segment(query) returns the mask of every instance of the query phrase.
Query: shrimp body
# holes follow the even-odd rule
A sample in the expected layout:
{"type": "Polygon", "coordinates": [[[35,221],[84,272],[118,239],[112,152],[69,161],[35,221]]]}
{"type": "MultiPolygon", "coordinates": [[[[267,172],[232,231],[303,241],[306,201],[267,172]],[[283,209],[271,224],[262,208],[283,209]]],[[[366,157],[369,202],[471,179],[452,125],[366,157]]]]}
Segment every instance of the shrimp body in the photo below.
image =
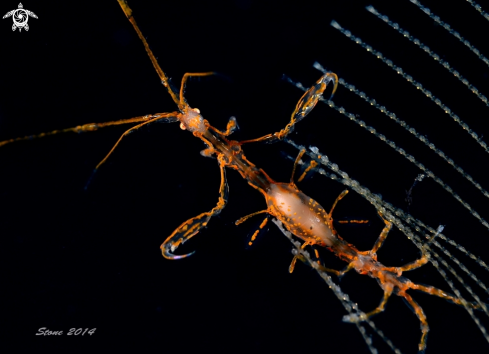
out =
{"type": "MultiPolygon", "coordinates": [[[[391,223],[385,220],[387,225],[373,250],[364,252],[360,251],[353,245],[348,243],[339,236],[333,225],[332,213],[336,204],[347,192],[342,193],[337,199],[329,213],[316,201],[299,190],[293,181],[289,183],[280,183],[275,181],[266,174],[264,170],[258,168],[246,159],[239,142],[227,140],[221,133],[213,134],[210,129],[206,129],[202,135],[196,134],[205,142],[213,147],[213,151],[226,167],[237,170],[248,183],[264,195],[267,205],[266,213],[271,215],[281,221],[288,231],[305,242],[303,245],[318,246],[327,248],[341,259],[349,263],[347,270],[354,269],[360,274],[368,275],[378,280],[382,288],[397,289],[402,292],[409,288],[407,279],[401,276],[401,268],[387,267],[377,261],[376,251],[381,245],[391,227],[391,223]]],[[[180,257],[163,252],[165,257],[173,259],[180,257]]],[[[171,235],[162,246],[171,242],[171,235]]],[[[427,263],[424,258],[422,264],[427,263]]]]}
{"type": "MultiPolygon", "coordinates": [[[[480,308],[475,304],[469,304],[434,287],[418,285],[401,276],[402,272],[418,268],[428,262],[428,256],[423,254],[421,258],[401,267],[387,267],[377,261],[377,252],[386,238],[393,224],[381,215],[386,225],[373,248],[368,251],[361,251],[341,238],[333,227],[332,213],[337,203],[349,191],[344,191],[335,201],[329,213],[318,203],[298,189],[291,177],[290,183],[279,183],[270,178],[265,172],[246,159],[242,149],[242,144],[257,142],[272,142],[284,139],[293,129],[295,124],[301,120],[312,110],[330,82],[334,83],[333,94],[337,86],[338,78],[334,73],[326,72],[300,99],[292,116],[290,123],[281,131],[251,140],[239,141],[229,140],[228,136],[233,132],[237,125],[234,118],[230,119],[226,131],[218,130],[202,117],[200,110],[190,107],[182,95],[187,78],[193,76],[207,76],[213,73],[184,74],[179,97],[168,88],[170,93],[179,107],[179,112],[157,116],[154,120],[179,121],[182,129],[187,130],[204,142],[207,148],[200,153],[206,157],[217,156],[221,174],[221,180],[219,201],[213,209],[185,221],[161,245],[162,255],[168,259],[179,259],[188,257],[194,252],[177,256],[174,252],[179,246],[194,236],[207,225],[211,218],[220,213],[227,203],[228,189],[225,173],[226,168],[235,169],[253,187],[262,193],[266,199],[267,209],[249,215],[237,221],[238,224],[255,214],[266,213],[280,220],[287,230],[304,241],[302,248],[309,246],[318,246],[327,248],[340,258],[348,263],[347,267],[341,271],[326,268],[318,262],[318,266],[321,270],[341,276],[351,269],[376,279],[384,291],[384,296],[379,306],[368,313],[351,314],[344,317],[345,322],[360,322],[384,310],[385,305],[393,292],[406,300],[413,309],[421,324],[422,335],[419,345],[419,351],[424,352],[426,345],[426,339],[429,328],[423,310],[406,291],[410,289],[418,290],[447,299],[459,305],[468,305],[474,308],[480,308]]],[[[293,271],[297,259],[303,259],[297,254],[293,259],[289,271],[293,271]]],[[[306,150],[302,150],[294,165],[294,172],[300,158],[306,150]]],[[[259,229],[266,225],[268,218],[265,218],[259,229]]],[[[257,237],[258,229],[252,237],[252,241],[257,237]]]]}
{"type": "Polygon", "coordinates": [[[304,194],[294,185],[283,183],[273,183],[265,194],[269,211],[274,216],[282,222],[289,231],[309,244],[314,244],[325,247],[332,247],[338,240],[331,226],[332,219],[318,203],[304,194]]]}
{"type": "Polygon", "coordinates": [[[271,178],[263,171],[246,159],[239,142],[235,141],[230,141],[220,134],[215,135],[208,128],[201,137],[207,144],[212,145],[215,154],[222,156],[226,167],[237,170],[248,183],[264,195],[268,208],[266,212],[280,220],[289,231],[309,244],[325,247],[333,247],[340,241],[332,225],[332,219],[330,214],[326,213],[320,204],[300,191],[294,183],[278,183],[271,178]]]}
{"type": "Polygon", "coordinates": [[[354,269],[360,274],[368,275],[379,280],[379,284],[387,283],[401,288],[404,281],[399,275],[396,268],[389,268],[377,261],[376,253],[359,251],[354,245],[348,243],[338,235],[332,224],[333,220],[331,213],[326,213],[324,208],[317,202],[300,191],[294,184],[284,183],[272,183],[265,196],[268,206],[268,212],[281,221],[288,231],[304,241],[306,245],[325,247],[341,259],[349,263],[349,268],[354,269]]]}
{"type": "MultiPolygon", "coordinates": [[[[285,139],[293,130],[295,125],[307,116],[322,97],[328,85],[333,85],[332,96],[335,92],[338,85],[338,76],[331,72],[325,72],[304,94],[298,102],[288,124],[280,131],[250,140],[241,141],[229,140],[229,136],[237,127],[236,119],[231,117],[225,131],[220,131],[204,119],[199,109],[190,106],[184,96],[186,82],[189,78],[213,75],[213,72],[195,73],[187,73],[183,76],[180,89],[177,93],[171,86],[168,78],[159,65],[145,38],[138,27],[130,9],[125,0],[117,0],[139,37],[162,83],[179,109],[173,112],[161,113],[102,123],[94,123],[0,142],[0,146],[8,143],[67,132],[83,132],[94,131],[104,127],[133,123],[138,123],[124,133],[105,157],[95,168],[94,174],[111,154],[125,136],[136,130],[153,122],[180,123],[180,128],[189,131],[207,146],[200,154],[207,157],[216,157],[220,168],[221,179],[218,202],[214,208],[185,221],[161,244],[161,252],[166,259],[181,259],[189,256],[194,252],[187,254],[175,254],[177,248],[207,226],[211,218],[219,214],[227,203],[229,189],[226,180],[226,169],[234,169],[255,189],[265,197],[267,208],[240,219],[237,224],[256,214],[265,213],[276,218],[294,235],[303,241],[302,249],[312,246],[318,259],[314,267],[340,276],[352,269],[361,274],[367,275],[377,280],[384,291],[383,299],[378,307],[368,313],[355,313],[344,317],[344,321],[355,322],[365,321],[368,317],[383,311],[386,303],[392,293],[403,297],[413,309],[421,324],[422,334],[418,351],[423,352],[426,347],[426,336],[429,329],[423,310],[406,292],[410,289],[419,290],[451,301],[456,304],[479,309],[480,305],[467,302],[461,298],[449,295],[437,288],[419,285],[402,276],[403,272],[421,267],[428,262],[430,256],[423,250],[422,258],[400,267],[387,267],[377,261],[377,254],[393,224],[380,214],[385,223],[385,227],[371,250],[361,251],[341,238],[333,226],[332,214],[337,202],[343,198],[348,191],[344,191],[337,198],[329,212],[313,199],[306,195],[298,189],[293,179],[295,169],[305,151],[301,151],[295,162],[290,183],[280,183],[275,181],[246,158],[242,149],[243,144],[259,142],[274,142],[285,139]],[[349,265],[342,271],[325,268],[320,262],[316,247],[325,247],[349,265]]],[[[289,271],[293,271],[297,259],[304,260],[303,254],[297,253],[293,258],[289,271]]],[[[260,226],[261,229],[268,222],[266,217],[260,226]]]]}

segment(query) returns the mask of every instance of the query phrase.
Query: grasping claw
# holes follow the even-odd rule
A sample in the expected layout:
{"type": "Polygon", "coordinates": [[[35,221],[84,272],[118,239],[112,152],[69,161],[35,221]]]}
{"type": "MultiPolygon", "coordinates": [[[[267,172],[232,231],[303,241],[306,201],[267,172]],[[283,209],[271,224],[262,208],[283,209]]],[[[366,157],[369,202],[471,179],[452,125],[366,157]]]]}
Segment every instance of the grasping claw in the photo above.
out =
{"type": "Polygon", "coordinates": [[[187,254],[181,255],[175,255],[171,253],[170,254],[170,250],[172,253],[178,246],[178,245],[170,243],[161,246],[163,256],[168,259],[176,260],[178,259],[182,259],[190,256],[194,254],[196,252],[194,251],[193,251],[187,254]]]}
{"type": "Polygon", "coordinates": [[[194,252],[182,255],[174,255],[173,253],[181,243],[182,244],[197,234],[200,230],[206,226],[212,217],[220,213],[226,204],[229,190],[226,182],[225,169],[225,160],[223,156],[219,154],[218,159],[221,175],[220,194],[219,199],[217,204],[211,211],[203,213],[182,223],[163,243],[160,248],[161,248],[163,256],[168,259],[173,259],[173,260],[185,258],[193,254],[194,252]]]}
{"type": "Polygon", "coordinates": [[[172,254],[178,247],[189,239],[194,236],[199,232],[201,228],[205,227],[210,219],[213,215],[211,211],[206,213],[203,213],[196,217],[188,220],[181,225],[167,238],[161,246],[162,253],[165,258],[174,260],[179,259],[185,258],[192,255],[194,252],[182,255],[178,255],[172,254]]]}

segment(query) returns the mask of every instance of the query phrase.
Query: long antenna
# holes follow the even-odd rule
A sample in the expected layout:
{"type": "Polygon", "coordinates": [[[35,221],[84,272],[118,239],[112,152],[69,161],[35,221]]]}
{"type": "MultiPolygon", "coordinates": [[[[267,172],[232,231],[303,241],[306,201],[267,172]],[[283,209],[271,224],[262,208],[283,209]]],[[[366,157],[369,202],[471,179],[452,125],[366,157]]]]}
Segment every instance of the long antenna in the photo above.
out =
{"type": "Polygon", "coordinates": [[[137,25],[135,20],[132,15],[132,11],[125,0],[118,0],[119,3],[126,16],[131,23],[138,35],[143,44],[148,55],[154,67],[160,78],[162,83],[165,87],[175,103],[181,108],[181,104],[179,98],[172,89],[169,83],[168,77],[166,75],[160,67],[145,38],[137,25]]]}

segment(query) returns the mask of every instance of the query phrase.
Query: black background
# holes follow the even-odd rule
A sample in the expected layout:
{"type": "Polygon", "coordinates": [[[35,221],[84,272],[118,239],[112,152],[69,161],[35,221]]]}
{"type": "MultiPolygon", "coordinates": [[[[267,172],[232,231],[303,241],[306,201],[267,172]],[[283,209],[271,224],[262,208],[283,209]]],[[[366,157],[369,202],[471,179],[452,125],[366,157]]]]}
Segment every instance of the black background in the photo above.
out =
{"type": "MultiPolygon", "coordinates": [[[[176,125],[153,124],[129,135],[101,169],[86,193],[83,188],[92,170],[126,129],[122,126],[85,134],[67,134],[0,147],[1,236],[3,241],[2,292],[8,295],[4,310],[10,330],[5,337],[12,340],[8,352],[26,352],[26,345],[38,349],[45,345],[65,353],[101,349],[113,351],[134,342],[143,352],[302,353],[368,353],[366,346],[355,326],[340,321],[345,312],[338,300],[313,271],[300,263],[292,275],[288,274],[291,244],[273,227],[252,250],[245,250],[246,238],[262,221],[257,217],[236,228],[234,220],[265,207],[264,199],[233,171],[228,172],[230,195],[228,207],[179,252],[197,250],[194,256],[177,262],[163,259],[158,247],[180,223],[216,205],[220,176],[216,161],[198,155],[204,144],[176,125]],[[69,328],[98,328],[92,336],[66,337],[69,328]],[[40,327],[64,331],[63,338],[34,336],[40,327]]],[[[384,54],[434,93],[478,133],[489,137],[488,107],[417,47],[364,9],[366,1],[302,1],[294,4],[275,1],[227,1],[130,2],[135,17],[161,65],[176,87],[185,72],[217,71],[223,76],[195,79],[187,84],[186,100],[217,128],[224,128],[229,117],[236,116],[241,129],[232,136],[238,140],[254,138],[283,128],[302,93],[282,79],[283,73],[309,87],[321,76],[312,66],[315,60],[381,103],[418,130],[489,190],[486,154],[452,119],[392,70],[329,25],[332,18],[384,54]]],[[[94,122],[103,122],[176,109],[153,69],[140,42],[116,1],[98,2],[25,1],[22,5],[40,18],[29,20],[29,32],[11,31],[11,18],[0,21],[1,57],[0,140],[94,122]]],[[[352,177],[393,204],[406,210],[405,195],[420,170],[385,144],[322,103],[290,135],[299,144],[316,146],[352,177]]],[[[429,46],[485,94],[489,96],[489,67],[409,2],[376,2],[371,4],[429,46]]],[[[443,179],[488,221],[487,199],[428,148],[341,86],[333,99],[403,148],[443,179]]],[[[410,212],[433,227],[446,224],[446,234],[486,261],[489,231],[432,180],[426,179],[415,187],[410,212]]],[[[427,352],[488,352],[488,344],[464,309],[429,295],[411,292],[424,309],[431,327],[427,352]]],[[[371,248],[383,226],[372,205],[352,192],[336,207],[335,218],[370,219],[368,226],[337,226],[342,236],[362,249],[371,248]]],[[[420,335],[418,319],[396,295],[374,322],[404,353],[415,353],[420,335]]],[[[425,4],[489,57],[488,22],[465,1],[449,6],[430,1],[425,4]]],[[[277,181],[288,181],[293,163],[284,156],[298,153],[284,144],[245,146],[246,156],[277,181]]],[[[341,287],[366,312],[378,305],[383,293],[374,280],[352,273],[342,278],[341,287]]],[[[419,257],[417,249],[396,229],[379,252],[379,260],[386,265],[398,266],[419,257]]],[[[328,209],[344,186],[317,174],[299,187],[328,209]]],[[[404,274],[414,281],[450,290],[432,265],[404,274]]],[[[487,274],[464,256],[459,258],[487,284],[487,274]]],[[[324,252],[325,262],[338,269],[346,265],[324,252]]],[[[374,343],[381,353],[390,351],[375,334],[374,343]]],[[[17,2],[2,2],[2,14],[17,7],[17,2]]],[[[488,12],[488,1],[478,1],[488,12]]],[[[487,293],[476,291],[487,302],[487,293]]]]}

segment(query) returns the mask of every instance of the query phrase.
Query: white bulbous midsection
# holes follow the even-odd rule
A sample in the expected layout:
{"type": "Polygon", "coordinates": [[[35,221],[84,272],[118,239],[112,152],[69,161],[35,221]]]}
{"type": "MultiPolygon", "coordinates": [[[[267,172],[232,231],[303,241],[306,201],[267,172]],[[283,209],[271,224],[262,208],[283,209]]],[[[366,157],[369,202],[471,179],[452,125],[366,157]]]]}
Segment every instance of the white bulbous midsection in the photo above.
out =
{"type": "Polygon", "coordinates": [[[275,216],[281,220],[288,230],[298,237],[306,241],[310,241],[314,244],[321,244],[328,247],[333,245],[337,239],[330,227],[330,218],[323,208],[317,202],[310,198],[300,191],[288,184],[283,183],[281,184],[272,184],[270,189],[267,193],[267,201],[268,205],[274,212],[275,216]]]}

